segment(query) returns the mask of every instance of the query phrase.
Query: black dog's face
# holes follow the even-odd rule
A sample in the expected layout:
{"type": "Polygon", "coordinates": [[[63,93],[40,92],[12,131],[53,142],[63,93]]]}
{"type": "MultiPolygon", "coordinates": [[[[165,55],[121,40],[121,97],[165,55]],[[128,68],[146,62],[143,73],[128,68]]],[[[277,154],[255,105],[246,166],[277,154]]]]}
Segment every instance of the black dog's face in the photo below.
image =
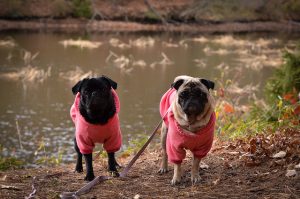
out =
{"type": "Polygon", "coordinates": [[[173,86],[177,91],[177,96],[178,104],[185,115],[189,122],[194,122],[199,115],[203,114],[206,105],[209,101],[208,94],[209,96],[209,89],[213,89],[214,88],[214,84],[212,81],[204,79],[196,78],[189,77],[188,79],[180,79],[180,78],[172,84],[172,88],[173,86]]]}
{"type": "Polygon", "coordinates": [[[110,89],[111,89],[109,84],[101,79],[97,79],[93,78],[88,80],[84,82],[80,92],[81,94],[81,103],[84,107],[88,114],[90,114],[94,112],[101,112],[108,105],[109,101],[112,97],[112,95],[110,89]]]}
{"type": "Polygon", "coordinates": [[[114,99],[111,88],[117,89],[117,83],[107,77],[103,76],[98,78],[86,78],[78,82],[72,89],[74,96],[78,92],[80,92],[80,107],[79,107],[81,115],[90,123],[98,123],[102,124],[106,122],[115,112],[115,108],[114,99]]]}

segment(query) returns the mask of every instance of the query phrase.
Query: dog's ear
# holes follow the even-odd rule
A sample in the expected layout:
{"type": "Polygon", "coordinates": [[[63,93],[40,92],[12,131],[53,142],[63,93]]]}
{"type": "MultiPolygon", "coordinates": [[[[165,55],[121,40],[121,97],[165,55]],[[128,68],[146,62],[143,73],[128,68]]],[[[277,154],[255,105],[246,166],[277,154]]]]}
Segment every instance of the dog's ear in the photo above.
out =
{"type": "Polygon", "coordinates": [[[205,79],[200,79],[200,82],[206,86],[208,90],[210,89],[214,89],[215,85],[216,84],[212,81],[205,79]]]}
{"type": "Polygon", "coordinates": [[[73,95],[76,95],[79,91],[80,93],[81,87],[83,84],[87,79],[88,78],[84,78],[84,79],[79,81],[72,87],[72,91],[73,95]]]}
{"type": "Polygon", "coordinates": [[[117,83],[108,77],[107,77],[103,75],[101,78],[108,82],[111,87],[115,90],[117,89],[117,83]]]}
{"type": "Polygon", "coordinates": [[[172,83],[171,86],[171,87],[176,89],[177,90],[178,90],[180,86],[184,83],[184,79],[178,79],[178,80],[172,83]]]}

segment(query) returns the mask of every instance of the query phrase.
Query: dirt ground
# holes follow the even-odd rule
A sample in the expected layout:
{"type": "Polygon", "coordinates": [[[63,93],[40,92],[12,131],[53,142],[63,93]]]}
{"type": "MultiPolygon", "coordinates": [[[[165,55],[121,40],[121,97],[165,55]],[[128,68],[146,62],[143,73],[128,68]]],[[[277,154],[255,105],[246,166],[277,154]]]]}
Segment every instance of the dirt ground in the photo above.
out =
{"type": "MultiPolygon", "coordinates": [[[[97,185],[88,193],[80,196],[80,198],[190,198],[290,198],[296,199],[300,197],[300,170],[296,169],[297,174],[292,177],[286,177],[287,169],[293,169],[295,165],[300,163],[299,143],[300,133],[299,132],[285,133],[285,136],[261,137],[252,138],[247,141],[238,140],[234,142],[226,142],[216,141],[212,150],[203,160],[203,168],[199,171],[202,178],[201,182],[193,186],[190,181],[191,157],[189,153],[183,164],[183,173],[182,183],[176,186],[171,186],[170,182],[173,174],[172,167],[173,166],[169,165],[170,170],[167,174],[161,175],[157,173],[160,161],[160,151],[152,149],[145,152],[138,160],[129,172],[127,178],[114,178],[97,185]],[[263,143],[271,143],[268,148],[273,154],[279,150],[283,150],[287,151],[287,156],[279,159],[275,159],[267,156],[266,147],[263,143]],[[263,148],[266,152],[261,152],[263,148]],[[251,151],[250,155],[246,151],[251,151]]],[[[4,172],[0,172],[0,198],[23,198],[32,194],[32,185],[36,188],[35,198],[58,198],[62,192],[76,191],[87,183],[83,179],[85,174],[74,173],[74,164],[50,168],[27,169],[11,170],[4,172]]],[[[94,167],[95,175],[107,175],[106,160],[100,158],[95,161],[94,167]]],[[[118,158],[118,161],[125,166],[132,157],[118,158]]]]}

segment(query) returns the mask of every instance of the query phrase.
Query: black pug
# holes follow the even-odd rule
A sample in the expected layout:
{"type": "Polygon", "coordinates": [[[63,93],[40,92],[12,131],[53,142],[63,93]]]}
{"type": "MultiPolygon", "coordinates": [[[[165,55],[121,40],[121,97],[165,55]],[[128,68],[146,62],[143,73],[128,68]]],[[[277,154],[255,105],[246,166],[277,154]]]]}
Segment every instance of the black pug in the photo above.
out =
{"type": "Polygon", "coordinates": [[[92,163],[92,154],[95,143],[103,143],[103,146],[108,155],[108,168],[113,176],[119,176],[117,169],[119,166],[115,159],[115,152],[120,149],[122,142],[122,137],[119,122],[118,113],[120,109],[120,104],[118,96],[115,90],[117,87],[117,83],[109,78],[104,76],[96,78],[86,78],[78,82],[72,89],[73,94],[76,95],[74,103],[71,108],[70,113],[72,119],[75,125],[75,130],[76,128],[74,143],[77,154],[77,162],[75,170],[80,173],[83,172],[82,159],[82,153],[84,157],[86,165],[86,175],[85,180],[90,181],[94,179],[94,175],[92,163]]]}

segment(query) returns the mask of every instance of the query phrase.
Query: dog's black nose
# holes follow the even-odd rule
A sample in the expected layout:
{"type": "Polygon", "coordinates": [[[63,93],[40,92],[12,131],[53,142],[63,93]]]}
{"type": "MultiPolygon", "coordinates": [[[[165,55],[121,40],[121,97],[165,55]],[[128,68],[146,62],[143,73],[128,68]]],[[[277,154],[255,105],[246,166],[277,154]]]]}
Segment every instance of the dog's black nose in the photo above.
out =
{"type": "Polygon", "coordinates": [[[185,107],[184,112],[188,115],[196,114],[197,113],[199,108],[195,105],[197,104],[189,104],[189,105],[185,107]]]}
{"type": "Polygon", "coordinates": [[[97,96],[97,92],[95,91],[93,91],[92,94],[93,98],[95,96],[97,96]]]}

